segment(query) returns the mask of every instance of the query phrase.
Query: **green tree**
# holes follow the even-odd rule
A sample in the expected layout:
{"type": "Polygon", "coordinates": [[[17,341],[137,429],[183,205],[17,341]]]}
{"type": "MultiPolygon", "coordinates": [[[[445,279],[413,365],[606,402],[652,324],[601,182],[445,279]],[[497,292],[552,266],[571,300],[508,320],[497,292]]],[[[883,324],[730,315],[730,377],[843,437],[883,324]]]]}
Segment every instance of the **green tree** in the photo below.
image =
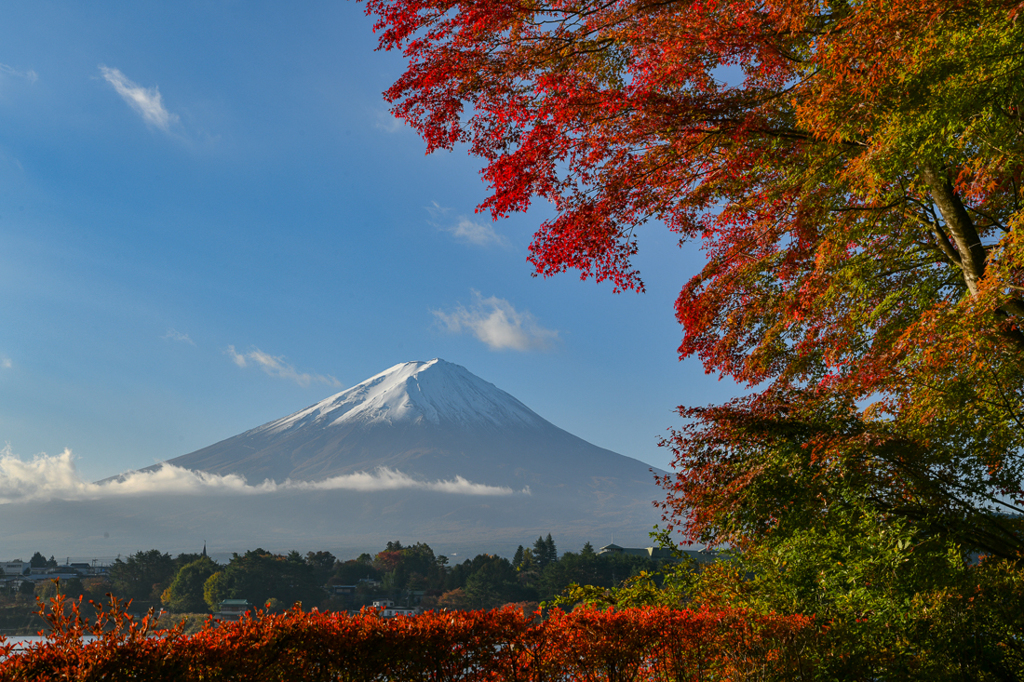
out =
{"type": "Polygon", "coordinates": [[[271,598],[276,598],[289,607],[294,603],[301,602],[307,607],[318,606],[326,597],[321,584],[317,582],[313,569],[302,560],[290,560],[285,556],[275,555],[260,548],[242,554],[234,554],[226,567],[210,576],[204,584],[204,600],[213,610],[224,599],[245,599],[255,606],[263,605],[271,598]]]}
{"type": "Polygon", "coordinates": [[[425,542],[404,546],[398,541],[387,543],[387,548],[374,557],[373,565],[379,572],[386,592],[397,598],[401,592],[409,590],[441,590],[445,584],[447,557],[442,561],[425,542]]]}
{"type": "Polygon", "coordinates": [[[594,587],[603,590],[619,587],[640,575],[651,575],[665,568],[665,563],[646,556],[640,556],[612,553],[598,555],[586,547],[578,554],[567,551],[559,560],[548,565],[535,582],[542,600],[551,600],[574,585],[594,587]]]}
{"type": "Polygon", "coordinates": [[[542,598],[548,598],[561,592],[571,584],[588,585],[600,585],[604,583],[598,571],[596,554],[586,557],[567,551],[558,561],[549,564],[542,573],[540,581],[540,590],[542,598]]]}
{"type": "Polygon", "coordinates": [[[47,565],[47,560],[41,553],[37,551],[32,556],[29,563],[32,568],[45,568],[47,565]]]}
{"type": "Polygon", "coordinates": [[[811,613],[825,626],[815,646],[817,674],[821,679],[906,680],[1020,679],[1024,671],[1024,657],[1015,643],[1024,624],[1024,571],[998,559],[975,561],[958,546],[939,536],[925,536],[909,523],[883,515],[852,496],[837,497],[824,523],[790,528],[775,539],[750,546],[727,562],[674,576],[688,587],[671,593],[709,605],[745,606],[758,612],[811,613]]]}
{"type": "Polygon", "coordinates": [[[305,562],[312,567],[320,582],[326,583],[338,562],[335,556],[329,552],[325,551],[319,551],[317,552],[308,552],[305,558],[305,562]]]}
{"type": "Polygon", "coordinates": [[[204,582],[203,589],[203,598],[210,612],[217,612],[222,601],[229,598],[230,588],[223,570],[214,573],[204,582]]]}
{"type": "Polygon", "coordinates": [[[154,549],[147,551],[140,551],[124,560],[117,558],[108,572],[114,592],[117,596],[139,602],[159,602],[160,596],[175,574],[174,562],[169,554],[154,549]]]}
{"type": "MultiPolygon", "coordinates": [[[[911,445],[862,431],[861,413],[841,404],[825,411],[820,404],[813,409],[796,404],[776,413],[765,411],[753,418],[747,409],[713,408],[675,437],[672,444],[693,475],[673,489],[701,502],[686,520],[693,537],[711,543],[733,545],[732,562],[673,577],[696,585],[685,598],[715,605],[745,606],[760,611],[813,614],[826,626],[818,643],[820,676],[832,679],[1018,679],[1024,672],[1024,661],[1016,642],[1024,611],[1024,570],[1018,562],[991,554],[978,562],[976,541],[1008,551],[1021,520],[950,503],[957,499],[930,485],[930,473],[905,480],[897,497],[891,486],[890,458],[916,456],[911,445]],[[838,442],[844,450],[842,458],[828,455],[838,442]],[[714,476],[698,474],[706,467],[714,467],[714,476]]],[[[669,508],[680,509],[681,499],[673,493],[669,508]]]]}
{"type": "Polygon", "coordinates": [[[545,547],[548,563],[550,563],[558,561],[558,553],[551,534],[549,533],[545,539],[545,547]]]}
{"type": "Polygon", "coordinates": [[[180,613],[195,613],[207,610],[208,605],[205,599],[204,588],[209,578],[217,572],[219,567],[207,557],[201,557],[182,566],[177,572],[173,580],[161,596],[161,601],[170,611],[180,613]]]}
{"type": "Polygon", "coordinates": [[[550,533],[546,538],[538,537],[533,546],[533,556],[538,565],[541,570],[550,563],[558,560],[557,551],[554,542],[550,533]]]}
{"type": "Polygon", "coordinates": [[[174,571],[177,572],[184,565],[198,560],[204,557],[206,555],[199,553],[181,553],[173,559],[174,571]]]}
{"type": "Polygon", "coordinates": [[[360,579],[367,579],[380,580],[380,573],[372,563],[365,561],[361,561],[357,559],[338,563],[330,579],[333,584],[348,585],[356,585],[360,579]]]}
{"type": "Polygon", "coordinates": [[[465,595],[471,608],[480,609],[496,608],[506,603],[529,600],[535,593],[519,584],[515,570],[506,558],[490,555],[482,555],[473,560],[472,571],[466,580],[464,588],[465,595]]]}

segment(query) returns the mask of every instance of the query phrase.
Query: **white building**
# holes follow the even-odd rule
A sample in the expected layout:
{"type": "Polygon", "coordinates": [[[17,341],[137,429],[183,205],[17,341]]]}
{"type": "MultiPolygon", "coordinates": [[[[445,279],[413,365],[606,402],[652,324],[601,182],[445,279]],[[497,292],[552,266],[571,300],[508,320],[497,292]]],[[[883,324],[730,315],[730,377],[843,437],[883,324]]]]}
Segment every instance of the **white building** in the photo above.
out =
{"type": "Polygon", "coordinates": [[[9,577],[24,575],[31,572],[30,564],[19,559],[0,564],[0,569],[2,569],[4,576],[9,577]]]}

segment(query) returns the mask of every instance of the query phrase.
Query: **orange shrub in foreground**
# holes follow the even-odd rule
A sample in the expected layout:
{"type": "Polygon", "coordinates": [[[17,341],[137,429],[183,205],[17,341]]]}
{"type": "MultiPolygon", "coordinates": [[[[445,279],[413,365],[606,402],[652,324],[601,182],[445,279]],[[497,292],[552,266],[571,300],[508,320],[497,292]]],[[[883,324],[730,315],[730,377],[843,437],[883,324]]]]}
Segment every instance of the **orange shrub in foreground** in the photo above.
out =
{"type": "Polygon", "coordinates": [[[809,674],[804,648],[816,630],[811,618],[763,616],[737,610],[676,610],[663,607],[604,611],[580,608],[572,612],[552,611],[548,618],[538,622],[514,608],[471,612],[428,612],[415,617],[384,619],[371,610],[355,615],[294,609],[282,614],[257,613],[238,622],[207,627],[193,636],[184,636],[179,628],[154,632],[152,618],[134,619],[115,598],[91,620],[81,616],[81,603],[57,597],[45,614],[53,629],[48,638],[18,653],[0,639],[0,680],[44,682],[55,680],[310,680],[367,681],[408,680],[598,681],[798,679],[809,674]]]}

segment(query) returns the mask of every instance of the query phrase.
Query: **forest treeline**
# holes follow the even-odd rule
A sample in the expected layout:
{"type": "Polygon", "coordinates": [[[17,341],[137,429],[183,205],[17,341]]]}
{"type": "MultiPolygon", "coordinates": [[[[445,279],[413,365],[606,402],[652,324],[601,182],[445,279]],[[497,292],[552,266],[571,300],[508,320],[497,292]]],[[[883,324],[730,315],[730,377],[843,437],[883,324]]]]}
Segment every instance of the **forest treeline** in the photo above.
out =
{"type": "Polygon", "coordinates": [[[304,607],[325,610],[356,610],[380,599],[425,609],[490,609],[509,603],[536,603],[553,599],[573,583],[611,588],[636,575],[657,570],[663,561],[640,556],[611,553],[598,554],[588,542],[580,551],[559,553],[550,533],[527,547],[520,546],[511,560],[494,554],[481,554],[457,564],[420,541],[406,546],[399,541],[389,541],[381,551],[343,560],[326,551],[278,554],[259,548],[235,554],[225,563],[219,563],[200,553],[169,554],[154,548],[115,560],[106,575],[59,581],[39,580],[33,590],[2,596],[4,603],[19,612],[35,609],[34,596],[46,600],[58,594],[102,602],[110,595],[131,602],[131,611],[141,613],[150,608],[178,613],[214,613],[223,599],[245,599],[254,607],[280,611],[301,603],[304,607]]]}

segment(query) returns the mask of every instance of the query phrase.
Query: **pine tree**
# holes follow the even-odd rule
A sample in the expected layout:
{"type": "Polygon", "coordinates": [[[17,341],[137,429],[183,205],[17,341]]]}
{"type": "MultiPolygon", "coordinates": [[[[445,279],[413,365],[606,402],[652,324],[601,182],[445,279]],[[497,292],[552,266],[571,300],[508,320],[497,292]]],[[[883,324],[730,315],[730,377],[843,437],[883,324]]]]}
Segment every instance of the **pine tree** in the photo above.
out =
{"type": "Polygon", "coordinates": [[[533,553],[538,566],[542,570],[549,562],[548,545],[543,537],[539,536],[534,544],[533,553]]]}
{"type": "Polygon", "coordinates": [[[558,562],[558,555],[556,547],[551,534],[549,533],[545,541],[546,559],[547,563],[558,562]]]}

